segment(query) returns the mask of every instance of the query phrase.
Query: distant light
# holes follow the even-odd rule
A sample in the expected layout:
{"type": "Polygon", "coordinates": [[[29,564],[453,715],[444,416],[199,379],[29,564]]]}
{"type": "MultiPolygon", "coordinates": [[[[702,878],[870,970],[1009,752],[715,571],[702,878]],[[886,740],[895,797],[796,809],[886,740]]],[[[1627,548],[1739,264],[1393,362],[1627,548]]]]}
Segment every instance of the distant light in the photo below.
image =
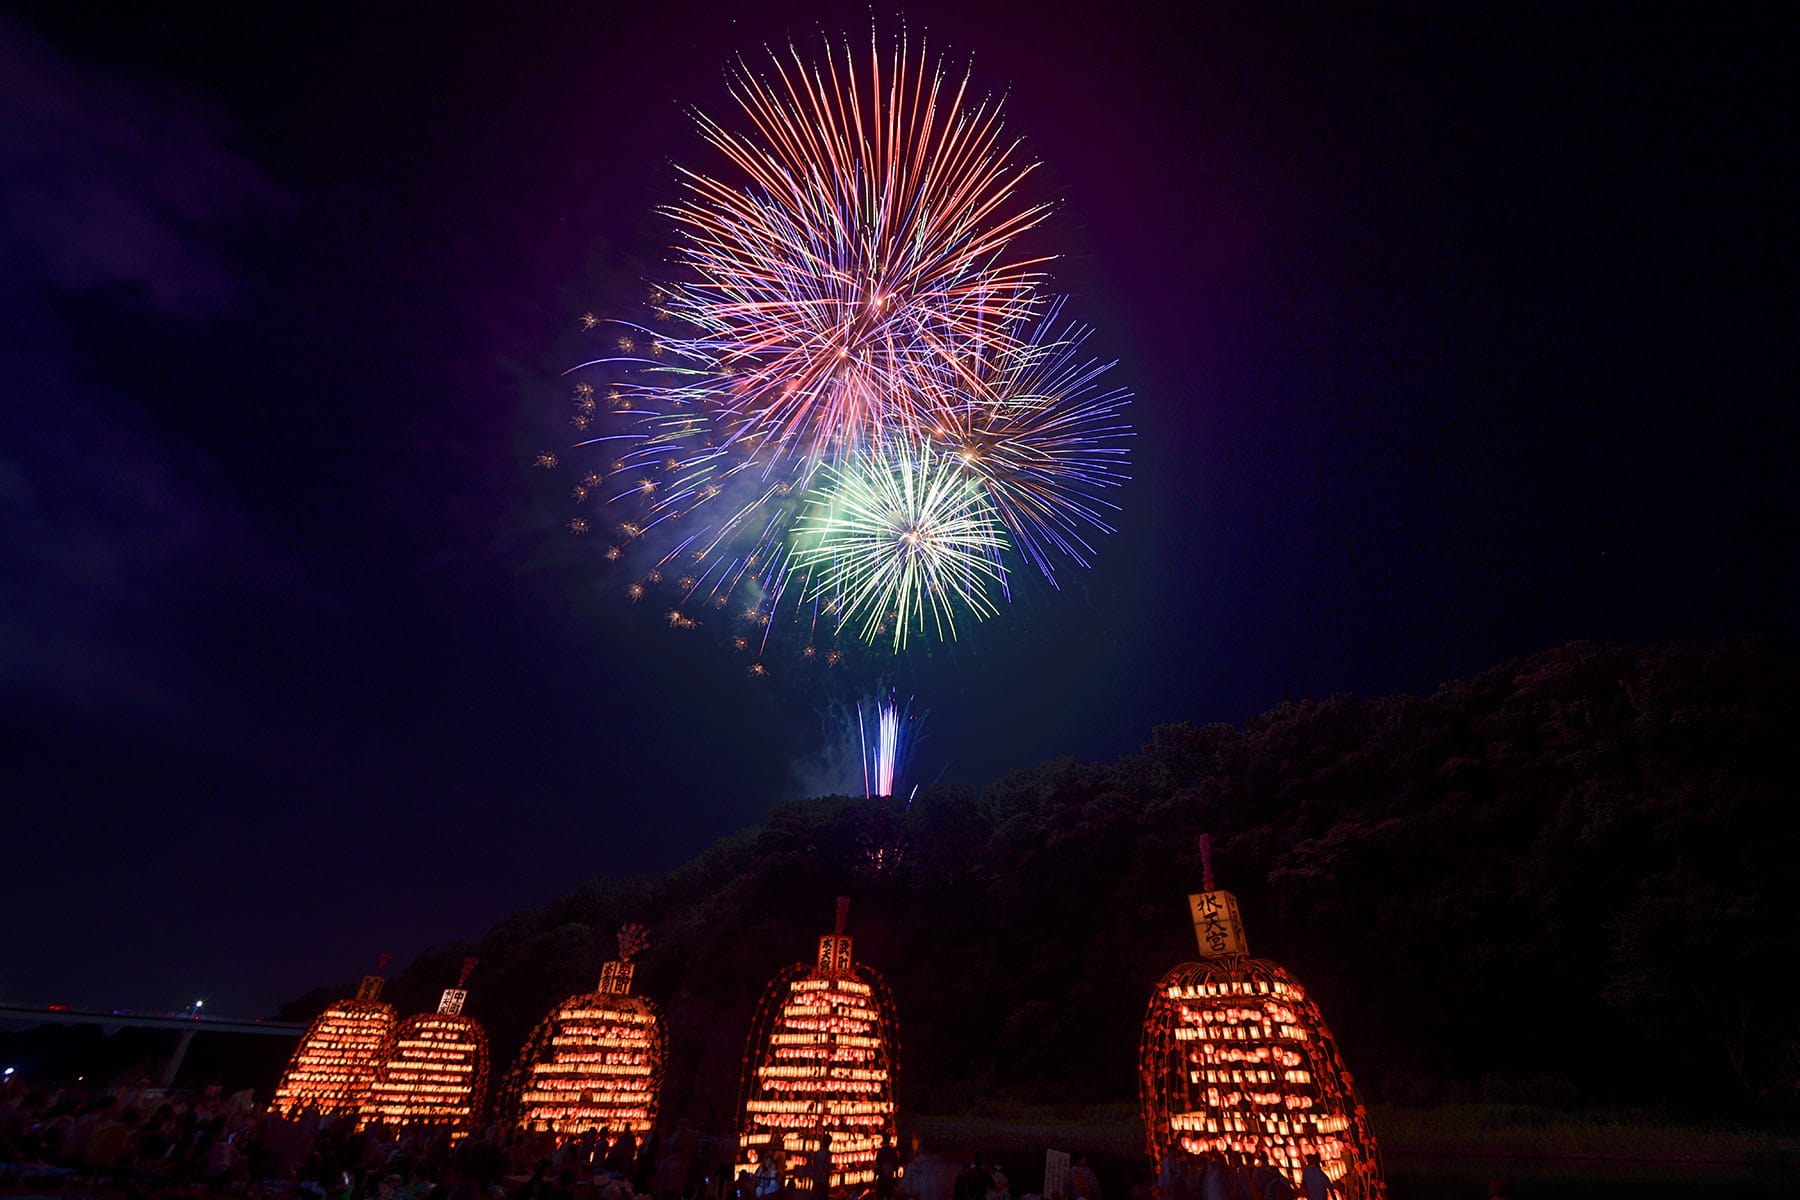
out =
{"type": "Polygon", "coordinates": [[[16,1067],[9,1066],[0,1071],[0,1076],[9,1077],[15,1073],[16,1067]]]}
{"type": "Polygon", "coordinates": [[[196,1000],[194,1003],[194,1007],[197,1008],[203,1007],[205,1001],[201,1000],[196,1000]]]}

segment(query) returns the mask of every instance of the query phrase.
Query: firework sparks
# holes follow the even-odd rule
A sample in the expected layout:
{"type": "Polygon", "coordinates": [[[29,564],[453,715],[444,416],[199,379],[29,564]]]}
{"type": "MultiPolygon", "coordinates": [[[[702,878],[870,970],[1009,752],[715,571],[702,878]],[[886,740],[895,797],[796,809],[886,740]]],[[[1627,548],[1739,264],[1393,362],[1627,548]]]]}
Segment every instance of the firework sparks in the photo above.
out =
{"type": "Polygon", "coordinates": [[[842,468],[826,467],[831,483],[800,518],[797,539],[808,543],[795,554],[802,567],[813,568],[815,592],[839,598],[838,628],[860,623],[859,637],[872,643],[890,619],[894,649],[903,647],[910,633],[926,629],[927,617],[938,637],[956,637],[956,610],[963,607],[979,621],[997,611],[988,586],[1003,587],[1004,577],[996,556],[1006,545],[989,501],[953,458],[926,446],[879,447],[842,468]]]}
{"type": "MultiPolygon", "coordinates": [[[[680,196],[661,211],[674,227],[676,278],[649,288],[647,325],[584,314],[581,323],[615,353],[576,368],[599,376],[576,384],[573,423],[608,466],[585,473],[573,500],[617,509],[609,560],[625,546],[682,576],[679,605],[711,605],[761,659],[783,608],[800,625],[801,656],[835,666],[840,652],[816,646],[821,620],[899,652],[913,634],[956,637],[958,621],[992,616],[1021,560],[1055,584],[1062,562],[1090,566],[1095,536],[1110,532],[1111,490],[1124,480],[1127,392],[1102,378],[1112,365],[1082,356],[1086,330],[1066,323],[1045,288],[1048,257],[1021,240],[1042,226],[1050,209],[1022,195],[1036,164],[1004,130],[999,105],[903,38],[886,51],[872,34],[866,52],[832,45],[815,65],[791,48],[756,71],[741,61],[729,79],[740,127],[697,114],[699,134],[721,159],[716,169],[680,168],[680,196]]],[[[678,629],[696,624],[677,608],[668,622],[678,629]]]]}
{"type": "Polygon", "coordinates": [[[690,399],[709,404],[723,417],[731,440],[748,442],[770,458],[830,456],[858,445],[871,435],[914,426],[927,383],[942,374],[980,388],[972,363],[1014,349],[1013,328],[1036,311],[1044,258],[1015,253],[1012,242],[1044,221],[1049,206],[1015,204],[1015,192],[1035,167],[1003,133],[998,102],[971,100],[967,77],[956,83],[902,42],[886,57],[872,37],[865,66],[847,45],[812,68],[793,49],[762,76],[740,62],[730,88],[753,133],[740,133],[701,115],[701,135],[727,159],[738,180],[683,170],[684,199],[664,210],[678,231],[677,255],[689,278],[669,290],[663,307],[698,334],[665,343],[670,356],[703,372],[683,385],[690,399]]]}
{"type": "Polygon", "coordinates": [[[866,719],[862,704],[858,703],[858,721],[861,738],[865,798],[893,797],[899,773],[911,748],[908,726],[912,719],[910,698],[903,706],[890,697],[886,700],[877,702],[866,719]]]}
{"type": "Polygon", "coordinates": [[[949,394],[936,413],[933,433],[967,471],[978,477],[1017,551],[1055,585],[1055,561],[1060,554],[1086,569],[1094,553],[1090,537],[1113,531],[1106,515],[1118,507],[1105,494],[1125,482],[1126,442],[1132,435],[1121,414],[1131,395],[1126,389],[1105,387],[1101,377],[1115,364],[1081,358],[1080,351],[1090,331],[1076,326],[1052,333],[1060,309],[1060,302],[1032,332],[1020,353],[996,362],[987,387],[980,394],[949,394]]]}

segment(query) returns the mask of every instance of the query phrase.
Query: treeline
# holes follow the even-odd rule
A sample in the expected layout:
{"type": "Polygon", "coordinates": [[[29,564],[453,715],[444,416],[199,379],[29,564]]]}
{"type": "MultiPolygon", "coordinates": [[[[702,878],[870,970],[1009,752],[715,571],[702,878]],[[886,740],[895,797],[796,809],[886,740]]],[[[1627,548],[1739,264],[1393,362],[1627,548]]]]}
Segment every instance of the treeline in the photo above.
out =
{"type": "MultiPolygon", "coordinates": [[[[557,903],[508,917],[477,943],[433,948],[388,986],[401,1012],[427,1010],[468,953],[481,958],[467,1010],[487,1025],[502,1072],[535,1022],[563,997],[592,988],[624,920],[650,924],[653,944],[638,966],[638,989],[664,1004],[673,1032],[667,1110],[723,1117],[733,1109],[751,1013],[764,983],[783,965],[811,957],[839,894],[850,895],[857,957],[887,974],[900,1012],[903,1105],[918,1111],[957,1111],[982,1102],[1090,1103],[1134,1098],[1137,1031],[1153,981],[1195,953],[1183,896],[1200,885],[1199,833],[1212,834],[1220,885],[1237,892],[1254,953],[1282,962],[1315,993],[1369,1099],[1416,1103],[1477,1099],[1660,1107],[1698,1115],[1793,1106],[1800,1086],[1800,1013],[1787,982],[1800,976],[1795,749],[1800,670],[1759,644],[1635,647],[1574,644],[1506,664],[1428,697],[1334,698],[1280,706],[1240,727],[1163,725],[1140,754],[1107,765],[1055,760],[978,790],[953,784],[922,794],[911,807],[836,797],[779,805],[763,822],[658,879],[591,880],[557,903]]],[[[281,1015],[307,1017],[346,988],[302,997],[281,1015]]]]}

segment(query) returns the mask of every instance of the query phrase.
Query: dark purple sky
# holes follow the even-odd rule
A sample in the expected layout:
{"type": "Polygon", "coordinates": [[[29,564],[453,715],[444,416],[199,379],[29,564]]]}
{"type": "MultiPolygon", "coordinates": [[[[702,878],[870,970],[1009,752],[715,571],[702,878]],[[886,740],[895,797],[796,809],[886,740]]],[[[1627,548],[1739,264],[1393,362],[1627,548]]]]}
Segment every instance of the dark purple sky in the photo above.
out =
{"type": "MultiPolygon", "coordinates": [[[[0,728],[5,730],[0,999],[260,1012],[317,983],[357,977],[376,953],[466,936],[593,873],[662,869],[830,775],[822,709],[849,686],[755,681],[719,645],[662,631],[561,527],[569,512],[530,458],[567,441],[565,369],[581,351],[574,317],[632,292],[662,245],[651,209],[673,193],[671,161],[704,157],[682,105],[721,112],[727,59],[826,29],[865,36],[868,12],[843,5],[243,6],[192,10],[60,4],[0,20],[0,728]]],[[[1238,720],[1286,698],[1421,689],[1564,640],[1786,635],[1797,582],[1789,31],[1752,9],[1656,8],[1606,23],[1560,6],[1448,17],[1428,6],[1348,19],[1259,5],[1106,13],[1090,5],[932,3],[906,9],[908,27],[973,65],[1044,162],[1062,285],[1138,397],[1135,480],[1096,568],[1057,595],[1039,587],[955,648],[911,654],[894,674],[931,714],[916,773],[978,783],[1058,754],[1111,759],[1167,720],[1238,720]]]]}

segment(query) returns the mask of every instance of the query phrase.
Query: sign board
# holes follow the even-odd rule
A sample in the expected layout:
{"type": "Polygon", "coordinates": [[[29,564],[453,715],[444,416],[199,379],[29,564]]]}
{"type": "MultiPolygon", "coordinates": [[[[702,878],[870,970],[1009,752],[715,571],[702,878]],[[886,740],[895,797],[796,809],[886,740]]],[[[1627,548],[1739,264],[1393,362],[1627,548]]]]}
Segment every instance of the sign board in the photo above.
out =
{"type": "Polygon", "coordinates": [[[614,960],[604,963],[598,991],[604,994],[628,994],[631,990],[635,969],[634,964],[627,961],[614,960]]]}
{"type": "Polygon", "coordinates": [[[1205,958],[1248,954],[1247,945],[1234,894],[1227,891],[1213,890],[1189,895],[1190,908],[1200,953],[1205,958]]]}
{"type": "Polygon", "coordinates": [[[824,936],[820,939],[817,970],[822,973],[834,975],[850,974],[852,967],[852,938],[846,935],[837,934],[824,936]]]}
{"type": "Polygon", "coordinates": [[[460,1015],[467,995],[467,991],[453,988],[445,990],[442,994],[437,1012],[442,1015],[460,1015]]]}
{"type": "Polygon", "coordinates": [[[384,980],[380,975],[370,975],[363,978],[354,997],[359,1001],[373,1001],[378,999],[384,980]]]}
{"type": "Polygon", "coordinates": [[[1044,1181],[1042,1193],[1046,1200],[1063,1195],[1071,1162],[1070,1153],[1047,1149],[1045,1159],[1044,1181]]]}

